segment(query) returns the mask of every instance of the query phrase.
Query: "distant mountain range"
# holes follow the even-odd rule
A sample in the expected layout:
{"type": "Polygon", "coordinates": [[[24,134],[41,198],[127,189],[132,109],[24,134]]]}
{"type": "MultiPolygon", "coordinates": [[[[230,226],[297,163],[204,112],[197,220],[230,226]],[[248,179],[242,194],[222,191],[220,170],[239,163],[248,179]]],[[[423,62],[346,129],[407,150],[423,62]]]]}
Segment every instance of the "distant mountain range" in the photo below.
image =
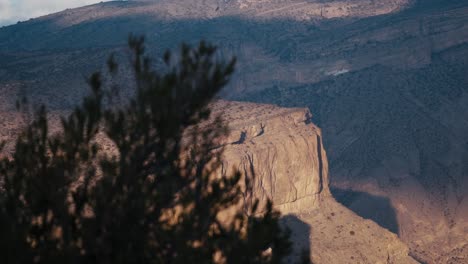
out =
{"type": "Polygon", "coordinates": [[[400,236],[416,259],[428,263],[462,263],[468,260],[468,2],[462,1],[356,0],[352,1],[290,0],[189,0],[179,1],[162,0],[158,1],[116,1],[68,10],[0,29],[0,111],[6,115],[14,112],[14,102],[18,97],[28,96],[38,103],[45,103],[54,111],[60,112],[71,108],[87,90],[84,76],[102,68],[110,52],[125,53],[127,35],[131,33],[146,34],[149,53],[158,57],[166,48],[175,48],[182,41],[192,43],[205,39],[219,45],[223,56],[237,55],[239,61],[234,79],[222,96],[228,99],[277,104],[286,107],[308,107],[313,115],[313,119],[323,130],[323,137],[330,161],[330,172],[333,191],[338,200],[362,216],[371,219],[400,236]],[[391,207],[383,206],[375,196],[390,200],[391,207]]]}

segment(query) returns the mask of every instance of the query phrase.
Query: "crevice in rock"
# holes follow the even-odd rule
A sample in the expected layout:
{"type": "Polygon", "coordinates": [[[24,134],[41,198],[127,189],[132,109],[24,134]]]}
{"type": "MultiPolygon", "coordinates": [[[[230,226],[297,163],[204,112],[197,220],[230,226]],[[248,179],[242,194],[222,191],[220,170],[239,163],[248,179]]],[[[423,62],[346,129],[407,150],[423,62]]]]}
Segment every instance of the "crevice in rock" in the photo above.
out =
{"type": "Polygon", "coordinates": [[[319,177],[319,188],[318,193],[321,193],[323,189],[323,169],[322,150],[322,143],[321,138],[318,134],[317,137],[317,149],[318,159],[319,171],[318,169],[319,177]]]}

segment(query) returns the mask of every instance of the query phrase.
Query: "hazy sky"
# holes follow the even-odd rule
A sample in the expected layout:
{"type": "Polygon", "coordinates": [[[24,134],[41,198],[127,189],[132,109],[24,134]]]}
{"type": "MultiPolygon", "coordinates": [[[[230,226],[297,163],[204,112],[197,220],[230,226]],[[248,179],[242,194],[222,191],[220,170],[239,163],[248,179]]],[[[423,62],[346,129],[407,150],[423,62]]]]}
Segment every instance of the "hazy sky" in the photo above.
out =
{"type": "Polygon", "coordinates": [[[64,9],[69,8],[77,7],[90,4],[101,2],[103,0],[0,0],[0,26],[16,23],[18,21],[23,21],[28,19],[64,10],[64,9]]]}

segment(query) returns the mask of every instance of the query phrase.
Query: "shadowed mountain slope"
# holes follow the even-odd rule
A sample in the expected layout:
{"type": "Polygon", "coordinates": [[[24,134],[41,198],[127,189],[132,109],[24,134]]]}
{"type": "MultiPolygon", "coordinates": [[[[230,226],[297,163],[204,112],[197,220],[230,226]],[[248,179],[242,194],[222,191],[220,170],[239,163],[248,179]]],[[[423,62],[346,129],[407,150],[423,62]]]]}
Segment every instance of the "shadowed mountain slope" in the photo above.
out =
{"type": "MultiPolygon", "coordinates": [[[[412,246],[415,255],[431,263],[450,263],[451,258],[458,255],[466,258],[467,235],[466,230],[467,217],[468,155],[467,141],[468,125],[465,119],[468,115],[467,76],[467,57],[459,56],[454,60],[449,54],[465,47],[459,47],[446,53],[434,55],[432,63],[426,67],[410,70],[398,70],[379,66],[340,76],[332,80],[314,85],[285,89],[277,87],[246,96],[249,100],[281,104],[285,106],[308,106],[316,111],[318,123],[322,126],[325,136],[325,144],[329,151],[332,185],[337,187],[389,198],[397,212],[400,237],[412,246]],[[447,250],[446,255],[440,258],[441,250],[447,250]]],[[[352,204],[361,208],[372,206],[372,200],[360,199],[360,205],[352,204]]],[[[373,218],[379,218],[377,209],[373,218]]]]}

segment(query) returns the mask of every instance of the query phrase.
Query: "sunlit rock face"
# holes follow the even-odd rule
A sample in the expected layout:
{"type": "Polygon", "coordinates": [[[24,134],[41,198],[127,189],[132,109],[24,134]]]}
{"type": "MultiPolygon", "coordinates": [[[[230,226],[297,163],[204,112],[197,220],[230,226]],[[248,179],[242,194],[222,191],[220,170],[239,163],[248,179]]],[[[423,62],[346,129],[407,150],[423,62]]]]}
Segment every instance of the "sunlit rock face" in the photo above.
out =
{"type": "Polygon", "coordinates": [[[281,221],[292,230],[292,239],[294,243],[294,252],[290,260],[296,259],[304,248],[310,251],[313,263],[335,264],[348,263],[418,263],[408,255],[410,250],[392,233],[369,220],[365,220],[335,201],[330,192],[327,156],[322,143],[322,134],[319,128],[312,123],[312,115],[307,108],[283,108],[271,105],[220,101],[213,106],[214,114],[221,113],[228,124],[231,131],[224,149],[223,167],[225,171],[240,170],[252,183],[251,188],[245,189],[244,202],[250,206],[254,197],[264,204],[268,198],[273,201],[274,207],[282,212],[283,216],[281,221]]]}
{"type": "MultiPolygon", "coordinates": [[[[280,108],[276,106],[222,101],[215,106],[224,111],[223,116],[227,122],[231,131],[227,146],[224,151],[224,162],[223,167],[228,170],[233,168],[240,171],[244,176],[252,180],[252,186],[251,195],[259,200],[264,205],[267,199],[272,200],[275,206],[285,213],[299,211],[316,207],[320,201],[320,197],[330,195],[328,184],[328,165],[325,150],[323,149],[321,132],[311,121],[312,116],[307,108],[280,108]]],[[[251,197],[248,197],[246,202],[252,204],[251,197]]]]}

